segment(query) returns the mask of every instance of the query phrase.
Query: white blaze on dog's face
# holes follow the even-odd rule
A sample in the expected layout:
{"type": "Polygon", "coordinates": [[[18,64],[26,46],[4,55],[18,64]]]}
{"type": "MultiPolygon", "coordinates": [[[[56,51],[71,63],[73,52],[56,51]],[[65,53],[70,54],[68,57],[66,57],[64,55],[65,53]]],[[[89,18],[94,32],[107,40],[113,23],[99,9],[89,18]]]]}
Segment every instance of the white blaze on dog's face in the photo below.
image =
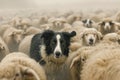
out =
{"type": "Polygon", "coordinates": [[[96,41],[97,37],[97,35],[93,34],[85,34],[84,36],[86,44],[89,45],[94,45],[96,41]]]}
{"type": "Polygon", "coordinates": [[[57,43],[54,51],[54,58],[60,58],[58,57],[62,56],[61,44],[60,43],[61,36],[58,34],[56,36],[57,43]]]}

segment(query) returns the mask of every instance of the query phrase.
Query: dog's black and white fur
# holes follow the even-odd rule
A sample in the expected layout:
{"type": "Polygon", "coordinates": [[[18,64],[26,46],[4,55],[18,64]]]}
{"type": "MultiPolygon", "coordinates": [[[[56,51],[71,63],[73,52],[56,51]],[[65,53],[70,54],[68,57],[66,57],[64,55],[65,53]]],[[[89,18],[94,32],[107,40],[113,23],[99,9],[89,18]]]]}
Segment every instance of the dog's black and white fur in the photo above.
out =
{"type": "Polygon", "coordinates": [[[40,62],[41,66],[42,64],[44,68],[45,69],[48,80],[62,80],[60,79],[65,80],[66,80],[71,77],[70,76],[66,77],[65,75],[68,73],[65,69],[65,65],[64,65],[69,55],[69,51],[70,41],[72,37],[76,35],[76,32],[74,31],[70,32],[72,33],[64,32],[55,32],[51,30],[47,30],[40,34],[37,34],[32,38],[30,52],[30,57],[34,59],[38,62],[40,62]],[[43,64],[44,62],[44,66],[43,64]]]}

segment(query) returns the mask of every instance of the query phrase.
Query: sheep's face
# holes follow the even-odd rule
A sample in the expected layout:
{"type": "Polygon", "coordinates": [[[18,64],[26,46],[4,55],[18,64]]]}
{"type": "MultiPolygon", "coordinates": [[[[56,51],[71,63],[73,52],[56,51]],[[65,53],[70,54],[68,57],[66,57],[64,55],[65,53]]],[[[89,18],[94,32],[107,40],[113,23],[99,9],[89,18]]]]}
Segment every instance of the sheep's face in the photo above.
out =
{"type": "Polygon", "coordinates": [[[102,29],[108,32],[109,31],[112,29],[113,29],[114,25],[115,24],[111,21],[104,21],[99,24],[102,29]]]}
{"type": "Polygon", "coordinates": [[[74,16],[74,21],[78,21],[81,20],[81,16],[74,16]]]}
{"type": "Polygon", "coordinates": [[[84,39],[87,45],[94,45],[96,41],[97,37],[97,35],[95,34],[84,34],[84,39]]]}
{"type": "Polygon", "coordinates": [[[55,20],[53,23],[54,26],[56,27],[60,27],[64,26],[64,22],[65,24],[66,22],[62,20],[55,20]]]}
{"type": "Polygon", "coordinates": [[[93,21],[89,19],[86,19],[81,22],[83,22],[85,27],[90,28],[92,27],[93,21]]]}
{"type": "Polygon", "coordinates": [[[17,30],[19,31],[15,31],[10,34],[10,35],[17,44],[19,44],[22,40],[24,36],[24,32],[21,30],[17,30]]]}
{"type": "Polygon", "coordinates": [[[15,26],[16,27],[20,25],[21,23],[21,19],[22,21],[21,17],[16,17],[12,20],[13,26],[15,26]]]}

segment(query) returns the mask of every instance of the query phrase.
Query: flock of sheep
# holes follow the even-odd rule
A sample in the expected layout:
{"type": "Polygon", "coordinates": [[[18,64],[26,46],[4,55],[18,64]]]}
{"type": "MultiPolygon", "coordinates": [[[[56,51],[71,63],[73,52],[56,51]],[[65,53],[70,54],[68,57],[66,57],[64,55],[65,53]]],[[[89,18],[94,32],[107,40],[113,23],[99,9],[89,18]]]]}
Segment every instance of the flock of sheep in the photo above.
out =
{"type": "Polygon", "coordinates": [[[52,30],[58,32],[67,32],[76,31],[76,36],[72,38],[70,48],[70,53],[68,61],[71,64],[68,64],[71,76],[71,80],[116,80],[120,79],[120,26],[120,12],[118,11],[112,12],[114,11],[109,11],[97,10],[99,11],[89,12],[72,12],[74,11],[55,12],[41,14],[36,12],[37,13],[32,13],[28,16],[21,16],[16,14],[10,18],[6,18],[6,16],[0,16],[0,62],[1,60],[0,67],[0,80],[46,80],[46,75],[44,70],[41,65],[34,60],[29,57],[30,55],[29,50],[30,52],[30,47],[32,38],[35,34],[40,33],[41,33],[46,30],[52,30]]]}

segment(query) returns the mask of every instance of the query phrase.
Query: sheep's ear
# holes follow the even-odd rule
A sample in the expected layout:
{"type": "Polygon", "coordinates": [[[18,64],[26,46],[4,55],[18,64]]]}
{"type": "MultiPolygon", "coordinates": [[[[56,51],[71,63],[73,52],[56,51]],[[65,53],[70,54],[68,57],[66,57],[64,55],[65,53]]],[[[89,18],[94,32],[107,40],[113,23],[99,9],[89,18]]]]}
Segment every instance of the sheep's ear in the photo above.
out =
{"type": "Polygon", "coordinates": [[[100,25],[104,22],[99,22],[98,25],[100,25]]]}
{"type": "Polygon", "coordinates": [[[32,69],[24,66],[20,66],[22,72],[24,76],[27,76],[25,77],[30,78],[28,77],[33,78],[34,76],[35,80],[40,80],[40,79],[37,73],[32,69]]]}
{"type": "Polygon", "coordinates": [[[46,39],[48,39],[54,35],[54,32],[51,30],[46,30],[42,33],[41,38],[46,39]]]}
{"type": "Polygon", "coordinates": [[[95,23],[95,21],[93,20],[90,21],[93,23],[95,23]]]}
{"type": "Polygon", "coordinates": [[[7,35],[9,36],[13,36],[17,33],[14,32],[12,32],[7,35]]]}
{"type": "Polygon", "coordinates": [[[80,38],[81,40],[84,36],[84,31],[80,33],[80,38]]]}
{"type": "Polygon", "coordinates": [[[67,21],[63,20],[64,21],[60,21],[63,23],[67,23],[67,21]]]}
{"type": "Polygon", "coordinates": [[[103,37],[102,33],[97,31],[97,36],[98,40],[102,40],[103,38],[103,37]]]}
{"type": "Polygon", "coordinates": [[[83,23],[86,23],[86,20],[82,20],[83,23]]]}
{"type": "Polygon", "coordinates": [[[71,70],[75,65],[77,65],[79,62],[80,64],[81,57],[80,59],[80,55],[76,57],[72,60],[70,67],[71,70]]]}

